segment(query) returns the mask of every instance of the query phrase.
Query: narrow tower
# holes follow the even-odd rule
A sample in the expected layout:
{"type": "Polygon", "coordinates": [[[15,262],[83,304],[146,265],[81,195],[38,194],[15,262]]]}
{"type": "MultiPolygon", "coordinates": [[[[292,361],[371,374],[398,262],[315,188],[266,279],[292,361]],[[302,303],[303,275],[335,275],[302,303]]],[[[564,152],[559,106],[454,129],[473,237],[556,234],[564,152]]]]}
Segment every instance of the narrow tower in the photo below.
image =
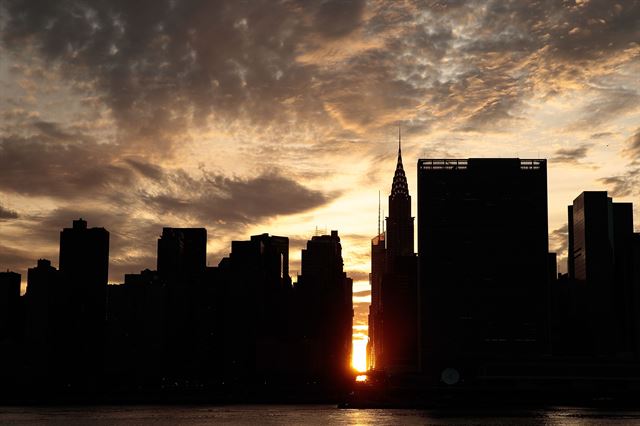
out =
{"type": "Polygon", "coordinates": [[[401,147],[401,133],[399,127],[398,140],[398,155],[396,168],[389,197],[389,215],[386,219],[386,236],[387,256],[390,262],[393,262],[396,257],[413,255],[414,251],[414,219],[411,215],[411,197],[409,194],[408,184],[403,166],[401,147]]]}
{"type": "Polygon", "coordinates": [[[374,312],[372,357],[374,368],[395,373],[417,371],[417,261],[414,251],[414,219],[411,215],[411,199],[402,160],[401,143],[401,134],[399,128],[398,139],[398,153],[397,164],[389,197],[389,215],[386,219],[386,233],[383,227],[382,234],[372,241],[372,312],[374,312]]]}

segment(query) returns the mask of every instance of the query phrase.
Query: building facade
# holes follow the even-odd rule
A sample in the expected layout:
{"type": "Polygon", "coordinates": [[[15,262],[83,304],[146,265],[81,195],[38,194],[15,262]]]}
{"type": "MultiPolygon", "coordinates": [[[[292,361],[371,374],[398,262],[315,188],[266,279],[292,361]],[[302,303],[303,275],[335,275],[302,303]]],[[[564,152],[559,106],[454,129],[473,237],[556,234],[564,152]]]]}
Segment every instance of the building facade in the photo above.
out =
{"type": "Polygon", "coordinates": [[[401,142],[399,134],[397,162],[388,202],[389,215],[385,220],[387,230],[372,240],[371,251],[371,272],[370,279],[372,290],[372,302],[370,310],[369,332],[371,341],[369,367],[391,373],[408,372],[417,370],[417,328],[418,324],[417,311],[417,260],[414,250],[414,219],[411,215],[411,198],[402,159],[401,142]]]}
{"type": "Polygon", "coordinates": [[[605,191],[587,191],[580,194],[568,208],[569,218],[569,249],[568,264],[569,278],[573,283],[574,291],[573,302],[578,315],[578,321],[586,329],[581,343],[585,346],[579,349],[584,353],[603,357],[630,354],[635,351],[633,338],[635,325],[635,314],[634,299],[638,290],[634,288],[633,275],[633,209],[631,203],[614,203],[605,191]]]}
{"type": "Polygon", "coordinates": [[[538,356],[548,351],[548,236],[547,213],[547,177],[546,160],[499,159],[420,159],[418,163],[418,214],[420,365],[422,372],[435,382],[473,381],[481,372],[484,364],[500,360],[515,360],[538,356]]]}

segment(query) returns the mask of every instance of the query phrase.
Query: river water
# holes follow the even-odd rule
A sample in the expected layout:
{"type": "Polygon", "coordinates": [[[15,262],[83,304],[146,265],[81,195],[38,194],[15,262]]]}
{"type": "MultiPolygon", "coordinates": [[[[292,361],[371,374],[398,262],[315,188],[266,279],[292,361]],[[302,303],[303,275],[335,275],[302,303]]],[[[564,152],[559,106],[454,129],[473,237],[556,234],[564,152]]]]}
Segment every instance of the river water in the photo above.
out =
{"type": "Polygon", "coordinates": [[[316,425],[320,426],[339,425],[525,425],[617,425],[640,424],[640,409],[636,411],[602,410],[560,407],[548,409],[524,410],[499,412],[478,410],[472,411],[454,411],[387,409],[338,409],[334,406],[302,405],[277,406],[273,405],[234,405],[230,406],[110,406],[88,407],[0,407],[0,425],[7,425],[153,425],[157,426],[170,425],[249,425],[253,426],[268,425],[316,425]]]}

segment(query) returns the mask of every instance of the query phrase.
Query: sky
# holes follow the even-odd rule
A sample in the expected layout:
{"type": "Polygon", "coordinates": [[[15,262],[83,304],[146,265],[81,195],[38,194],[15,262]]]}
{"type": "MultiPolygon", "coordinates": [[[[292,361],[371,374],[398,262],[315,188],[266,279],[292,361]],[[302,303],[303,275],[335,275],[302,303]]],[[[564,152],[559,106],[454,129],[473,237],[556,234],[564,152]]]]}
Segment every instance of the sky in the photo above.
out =
{"type": "Polygon", "coordinates": [[[640,223],[640,1],[590,0],[313,1],[47,0],[0,0],[0,267],[24,274],[40,258],[50,258],[57,267],[59,231],[79,217],[110,232],[110,282],[123,282],[123,274],[155,267],[156,245],[163,226],[208,228],[208,262],[213,267],[230,251],[230,242],[265,232],[289,237],[292,276],[299,272],[300,250],[314,233],[339,229],[346,271],[354,278],[355,338],[366,334],[370,240],[378,230],[378,190],[385,206],[396,163],[398,125],[402,127],[404,164],[415,209],[417,158],[519,157],[548,159],[549,221],[550,249],[559,252],[560,270],[566,270],[566,207],[583,190],[608,190],[615,200],[635,202],[636,231],[640,223]]]}

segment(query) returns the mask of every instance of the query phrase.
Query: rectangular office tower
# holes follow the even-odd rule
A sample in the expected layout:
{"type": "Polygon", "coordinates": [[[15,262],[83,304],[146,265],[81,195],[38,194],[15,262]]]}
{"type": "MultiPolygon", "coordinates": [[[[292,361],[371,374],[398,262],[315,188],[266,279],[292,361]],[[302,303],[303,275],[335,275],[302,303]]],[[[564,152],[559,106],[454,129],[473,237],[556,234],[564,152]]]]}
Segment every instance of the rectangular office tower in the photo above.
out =
{"type": "Polygon", "coordinates": [[[76,310],[77,322],[85,327],[87,323],[96,324],[102,324],[106,315],[106,292],[108,277],[109,251],[109,232],[103,228],[87,228],[87,222],[81,218],[73,221],[73,228],[65,228],[61,231],[60,236],[59,266],[72,303],[72,310],[76,310]]]}
{"type": "Polygon", "coordinates": [[[301,253],[301,270],[296,287],[296,300],[299,310],[296,320],[301,324],[300,334],[308,341],[311,350],[305,355],[306,373],[317,377],[322,381],[339,382],[348,378],[351,372],[353,307],[352,300],[352,280],[347,277],[343,269],[342,247],[338,231],[332,230],[330,235],[313,236],[301,253]]]}
{"type": "Polygon", "coordinates": [[[483,373],[485,366],[497,362],[509,362],[538,356],[547,350],[548,258],[547,185],[546,160],[502,159],[420,159],[418,165],[419,336],[420,370],[437,383],[455,384],[463,381],[468,384],[483,373]]]}
{"type": "Polygon", "coordinates": [[[73,221],[72,228],[64,228],[60,233],[59,268],[62,282],[61,291],[62,307],[61,327],[64,331],[55,345],[60,348],[65,348],[69,356],[63,359],[64,364],[59,367],[58,375],[70,374],[70,382],[90,380],[92,376],[98,374],[102,367],[104,351],[104,331],[106,315],[106,294],[108,278],[109,252],[109,232],[103,228],[88,228],[86,221],[81,218],[73,221]]]}
{"type": "Polygon", "coordinates": [[[635,350],[633,342],[634,315],[633,252],[633,207],[631,203],[614,203],[605,191],[585,191],[578,196],[568,208],[569,236],[569,245],[568,268],[570,278],[575,284],[574,305],[578,315],[578,320],[585,335],[580,340],[581,352],[602,357],[629,354],[635,350]]]}

